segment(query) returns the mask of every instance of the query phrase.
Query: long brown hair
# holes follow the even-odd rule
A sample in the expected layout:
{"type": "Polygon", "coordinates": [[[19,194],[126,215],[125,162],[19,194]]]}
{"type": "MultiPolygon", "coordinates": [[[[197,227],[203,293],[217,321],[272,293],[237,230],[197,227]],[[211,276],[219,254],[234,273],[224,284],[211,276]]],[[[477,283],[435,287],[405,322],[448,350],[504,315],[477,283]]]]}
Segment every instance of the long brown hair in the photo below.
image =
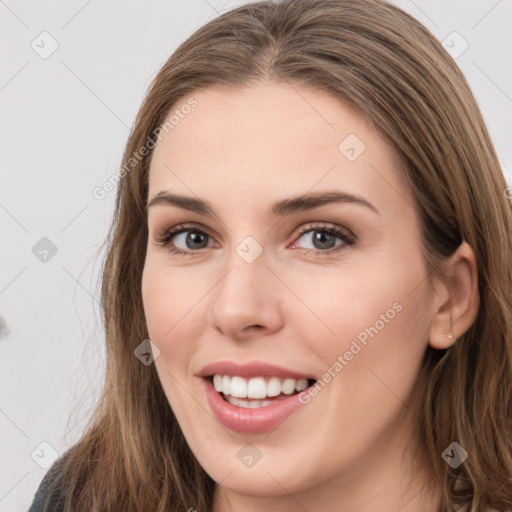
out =
{"type": "Polygon", "coordinates": [[[512,510],[512,211],[505,193],[507,185],[481,113],[463,73],[433,35],[413,17],[383,0],[293,0],[255,2],[232,10],[207,23],[184,42],[157,73],[142,104],[125,149],[114,214],[106,244],[108,250],[103,264],[101,301],[107,348],[106,379],[101,397],[83,436],[55,463],[56,485],[64,491],[67,511],[182,511],[192,508],[200,512],[211,511],[215,483],[202,469],[187,445],[160,384],[154,365],[143,365],[134,355],[135,348],[148,337],[141,296],[141,279],[148,235],[145,209],[151,149],[141,158],[140,151],[164,124],[172,108],[188,102],[195,92],[216,83],[236,88],[266,80],[316,88],[355,106],[395,148],[418,204],[422,226],[422,247],[429,275],[443,275],[443,261],[465,240],[474,250],[478,267],[480,307],[472,327],[447,350],[426,349],[423,368],[425,383],[415,437],[427,455],[428,470],[443,487],[443,511],[462,505],[473,511],[512,510]],[[453,442],[459,443],[470,456],[455,470],[440,455],[453,442]]]}

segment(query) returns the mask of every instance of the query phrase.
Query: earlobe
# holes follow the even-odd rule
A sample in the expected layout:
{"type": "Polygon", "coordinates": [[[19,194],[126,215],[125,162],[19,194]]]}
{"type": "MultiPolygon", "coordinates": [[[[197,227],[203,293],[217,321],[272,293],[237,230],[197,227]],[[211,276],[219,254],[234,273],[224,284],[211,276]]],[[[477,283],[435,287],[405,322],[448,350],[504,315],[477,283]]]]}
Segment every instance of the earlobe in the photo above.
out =
{"type": "Polygon", "coordinates": [[[450,342],[454,341],[453,338],[453,334],[450,332],[443,331],[442,333],[450,342]]]}
{"type": "MultiPolygon", "coordinates": [[[[452,309],[450,301],[449,290],[448,288],[444,289],[446,300],[436,301],[441,304],[441,305],[435,313],[432,321],[429,339],[429,343],[433,348],[441,350],[447,349],[455,343],[457,339],[453,331],[452,309]]],[[[438,299],[442,298],[438,295],[437,295],[438,299]]]]}
{"type": "Polygon", "coordinates": [[[435,349],[446,349],[453,345],[472,325],[477,315],[479,306],[478,275],[476,259],[471,246],[464,241],[450,258],[447,279],[442,285],[442,293],[437,295],[437,304],[432,321],[429,339],[429,344],[435,349]]]}

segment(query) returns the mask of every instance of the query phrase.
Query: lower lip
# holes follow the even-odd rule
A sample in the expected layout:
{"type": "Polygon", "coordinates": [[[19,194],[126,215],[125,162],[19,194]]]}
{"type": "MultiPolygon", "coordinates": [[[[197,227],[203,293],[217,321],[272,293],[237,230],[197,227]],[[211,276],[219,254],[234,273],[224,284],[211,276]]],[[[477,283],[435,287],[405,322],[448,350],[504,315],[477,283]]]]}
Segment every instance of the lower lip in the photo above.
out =
{"type": "Polygon", "coordinates": [[[214,415],[220,423],[227,428],[240,433],[262,433],[274,430],[291,414],[303,405],[299,400],[300,393],[293,395],[288,398],[280,400],[266,406],[253,409],[242,408],[233,405],[224,400],[220,393],[216,391],[212,383],[207,379],[201,377],[209,405],[214,415]]]}

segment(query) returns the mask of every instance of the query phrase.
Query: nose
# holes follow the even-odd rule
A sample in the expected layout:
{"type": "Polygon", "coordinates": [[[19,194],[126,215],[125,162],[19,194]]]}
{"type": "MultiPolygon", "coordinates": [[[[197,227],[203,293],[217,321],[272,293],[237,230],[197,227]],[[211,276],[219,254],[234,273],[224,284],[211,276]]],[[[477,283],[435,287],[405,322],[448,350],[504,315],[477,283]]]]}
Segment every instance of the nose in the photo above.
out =
{"type": "Polygon", "coordinates": [[[260,255],[254,262],[248,263],[237,256],[238,261],[234,258],[230,267],[212,291],[212,305],[209,311],[209,324],[215,329],[224,335],[237,340],[246,340],[252,337],[258,337],[276,332],[283,326],[283,318],[281,304],[282,285],[267,265],[264,256],[260,255]]]}

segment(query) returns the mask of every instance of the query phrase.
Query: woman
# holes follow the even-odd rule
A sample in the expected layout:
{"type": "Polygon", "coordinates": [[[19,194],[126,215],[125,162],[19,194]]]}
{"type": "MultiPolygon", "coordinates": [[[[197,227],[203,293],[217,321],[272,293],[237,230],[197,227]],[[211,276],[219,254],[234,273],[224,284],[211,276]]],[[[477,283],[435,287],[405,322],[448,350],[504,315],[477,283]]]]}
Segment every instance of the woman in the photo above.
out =
{"type": "Polygon", "coordinates": [[[504,511],[512,509],[512,291],[511,250],[512,218],[505,179],[477,104],[461,71],[436,39],[411,16],[381,0],[294,0],[248,4],[226,13],[201,28],[177,49],[155,78],[139,112],[125,151],[103,275],[102,300],[107,342],[107,376],[103,394],[85,435],[55,463],[39,490],[31,510],[215,511],[258,510],[504,511]]]}

